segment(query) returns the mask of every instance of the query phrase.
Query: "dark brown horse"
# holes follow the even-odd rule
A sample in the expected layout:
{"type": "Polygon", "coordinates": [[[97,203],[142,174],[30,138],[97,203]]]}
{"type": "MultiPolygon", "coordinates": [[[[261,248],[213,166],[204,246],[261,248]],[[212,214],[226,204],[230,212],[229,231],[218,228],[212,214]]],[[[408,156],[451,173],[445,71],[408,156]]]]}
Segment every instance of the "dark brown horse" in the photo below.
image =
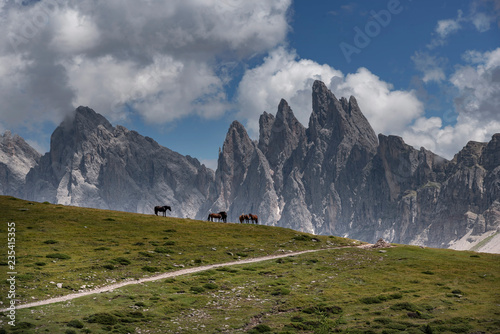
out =
{"type": "Polygon", "coordinates": [[[222,211],[218,213],[222,216],[221,217],[222,222],[227,223],[227,212],[223,211],[222,211]]]}
{"type": "Polygon", "coordinates": [[[257,215],[249,214],[248,213],[249,221],[251,221],[251,223],[258,224],[258,217],[257,215]]]}
{"type": "Polygon", "coordinates": [[[240,223],[244,223],[245,222],[246,224],[249,220],[249,216],[247,215],[240,215],[239,218],[240,223]]]}
{"type": "Polygon", "coordinates": [[[222,218],[222,215],[218,213],[210,213],[207,220],[210,221],[214,222],[216,218],[219,222],[222,218]]]}
{"type": "Polygon", "coordinates": [[[171,207],[169,206],[155,206],[154,211],[155,211],[155,215],[158,215],[158,212],[162,212],[164,217],[165,215],[166,217],[166,212],[167,210],[171,211],[171,207]]]}

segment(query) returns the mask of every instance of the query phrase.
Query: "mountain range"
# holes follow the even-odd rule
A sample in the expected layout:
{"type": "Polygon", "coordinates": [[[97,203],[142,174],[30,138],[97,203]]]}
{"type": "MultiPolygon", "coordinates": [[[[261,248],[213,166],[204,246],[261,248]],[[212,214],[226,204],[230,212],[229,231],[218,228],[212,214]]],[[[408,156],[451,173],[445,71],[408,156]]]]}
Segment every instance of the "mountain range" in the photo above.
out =
{"type": "Polygon", "coordinates": [[[258,214],[260,224],[280,226],[311,233],[342,236],[372,242],[382,238],[389,242],[500,253],[500,132],[487,143],[470,142],[449,161],[424,148],[416,149],[396,136],[376,135],[354,97],[338,99],[321,81],[315,81],[312,88],[312,111],[307,128],[300,123],[285,100],[280,101],[276,115],[265,112],[259,118],[259,140],[252,140],[243,125],[235,120],[230,126],[218,158],[217,168],[215,172],[201,164],[197,159],[174,152],[151,139],[121,126],[112,126],[104,117],[87,107],[80,107],[57,127],[51,138],[50,151],[41,156],[21,138],[7,133],[0,138],[0,192],[30,200],[152,214],[155,205],[170,205],[174,216],[203,219],[211,212],[228,211],[228,221],[236,222],[242,213],[258,214]]]}

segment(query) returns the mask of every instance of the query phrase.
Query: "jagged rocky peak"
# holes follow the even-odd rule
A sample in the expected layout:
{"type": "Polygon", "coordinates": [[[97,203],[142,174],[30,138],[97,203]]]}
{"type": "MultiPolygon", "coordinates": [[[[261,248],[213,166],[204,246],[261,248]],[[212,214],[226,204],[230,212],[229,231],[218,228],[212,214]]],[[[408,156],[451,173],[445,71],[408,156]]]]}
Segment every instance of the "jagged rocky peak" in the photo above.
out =
{"type": "MultiPolygon", "coordinates": [[[[222,154],[223,155],[226,153],[231,153],[233,156],[242,158],[250,154],[254,149],[254,145],[247,132],[245,128],[242,124],[237,121],[233,121],[230,126],[223,145],[222,154]]],[[[247,161],[249,158],[243,160],[247,161]]]]}
{"type": "Polygon", "coordinates": [[[466,145],[460,152],[456,154],[453,160],[455,162],[459,165],[462,165],[466,167],[472,167],[478,164],[480,161],[483,151],[487,147],[487,143],[478,142],[474,141],[469,141],[466,145]]]}
{"type": "Polygon", "coordinates": [[[23,189],[26,175],[32,167],[36,165],[41,155],[22,138],[16,134],[13,135],[8,129],[3,135],[0,135],[0,194],[23,197],[23,189]]]}
{"type": "Polygon", "coordinates": [[[111,130],[113,127],[109,121],[103,116],[92,109],[88,107],[83,106],[79,106],[76,110],[63,121],[62,126],[71,127],[75,127],[79,130],[86,130],[93,129],[101,125],[105,127],[106,129],[111,130]]]}
{"type": "Polygon", "coordinates": [[[275,119],[275,117],[271,114],[264,111],[261,115],[259,119],[259,142],[258,146],[261,151],[265,154],[267,153],[267,149],[269,144],[270,136],[271,138],[272,129],[275,119]]]}
{"type": "Polygon", "coordinates": [[[323,82],[316,80],[313,85],[312,100],[312,112],[310,117],[308,130],[310,134],[311,139],[315,140],[318,136],[331,134],[332,127],[335,132],[336,137],[340,135],[343,128],[342,125],[346,122],[345,113],[340,102],[339,102],[335,96],[326,86],[323,82]],[[321,131],[324,129],[328,129],[329,131],[321,131]]]}
{"type": "Polygon", "coordinates": [[[500,133],[498,133],[493,135],[491,140],[483,150],[483,155],[481,161],[481,165],[488,170],[492,170],[500,166],[500,133]]]}
{"type": "Polygon", "coordinates": [[[322,81],[315,81],[313,87],[312,100],[313,110],[309,122],[308,134],[311,141],[313,141],[320,137],[326,140],[333,140],[334,143],[338,144],[345,139],[349,142],[355,142],[366,148],[371,152],[375,152],[378,142],[376,135],[368,121],[363,114],[354,96],[351,96],[348,101],[343,96],[339,101],[335,96],[322,81]]]}

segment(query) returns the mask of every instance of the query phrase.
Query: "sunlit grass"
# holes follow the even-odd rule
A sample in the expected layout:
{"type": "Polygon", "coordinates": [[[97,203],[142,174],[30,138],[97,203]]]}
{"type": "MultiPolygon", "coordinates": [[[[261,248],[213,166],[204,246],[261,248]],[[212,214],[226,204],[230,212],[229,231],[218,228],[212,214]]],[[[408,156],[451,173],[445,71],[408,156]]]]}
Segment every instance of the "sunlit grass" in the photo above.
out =
{"type": "MultiPolygon", "coordinates": [[[[499,333],[500,323],[500,259],[498,255],[414,247],[401,245],[385,250],[349,248],[331,249],[336,245],[349,245],[352,240],[321,236],[314,241],[295,231],[263,226],[215,223],[40,204],[0,197],[1,204],[19,229],[16,246],[21,258],[17,273],[25,275],[18,286],[25,301],[69,293],[85,284],[94,286],[108,284],[107,280],[118,280],[155,274],[142,269],[147,266],[163,271],[174,271],[183,267],[190,267],[305,249],[325,249],[319,252],[249,264],[242,264],[121,288],[114,291],[83,297],[71,301],[16,311],[18,324],[25,327],[20,333],[136,333],[138,328],[143,333],[369,333],[499,333]],[[68,255],[70,259],[53,259],[45,256],[58,253],[68,255]],[[60,290],[50,281],[64,284],[60,290]]],[[[15,333],[10,326],[4,326],[8,333],[15,333]]],[[[2,299],[7,285],[2,285],[2,299]]]]}

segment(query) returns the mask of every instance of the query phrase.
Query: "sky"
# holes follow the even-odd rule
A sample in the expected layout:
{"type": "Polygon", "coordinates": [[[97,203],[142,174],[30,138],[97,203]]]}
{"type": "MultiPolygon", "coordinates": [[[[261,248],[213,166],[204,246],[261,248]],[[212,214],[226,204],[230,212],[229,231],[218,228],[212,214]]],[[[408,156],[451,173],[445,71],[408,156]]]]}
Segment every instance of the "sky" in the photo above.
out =
{"type": "Polygon", "coordinates": [[[306,127],[312,110],[311,91],[314,80],[322,80],[338,98],[355,96],[361,109],[377,134],[397,135],[416,148],[424,147],[450,160],[470,140],[488,142],[500,129],[500,0],[364,0],[360,1],[308,0],[101,0],[0,0],[0,88],[0,133],[9,130],[20,135],[42,154],[49,150],[50,136],[59,123],[81,105],[90,107],[107,118],[114,125],[119,124],[136,131],[179,153],[197,158],[215,170],[219,149],[233,120],[242,122],[252,139],[258,139],[258,118],[265,111],[275,114],[281,98],[287,100],[297,118],[306,127]]]}

